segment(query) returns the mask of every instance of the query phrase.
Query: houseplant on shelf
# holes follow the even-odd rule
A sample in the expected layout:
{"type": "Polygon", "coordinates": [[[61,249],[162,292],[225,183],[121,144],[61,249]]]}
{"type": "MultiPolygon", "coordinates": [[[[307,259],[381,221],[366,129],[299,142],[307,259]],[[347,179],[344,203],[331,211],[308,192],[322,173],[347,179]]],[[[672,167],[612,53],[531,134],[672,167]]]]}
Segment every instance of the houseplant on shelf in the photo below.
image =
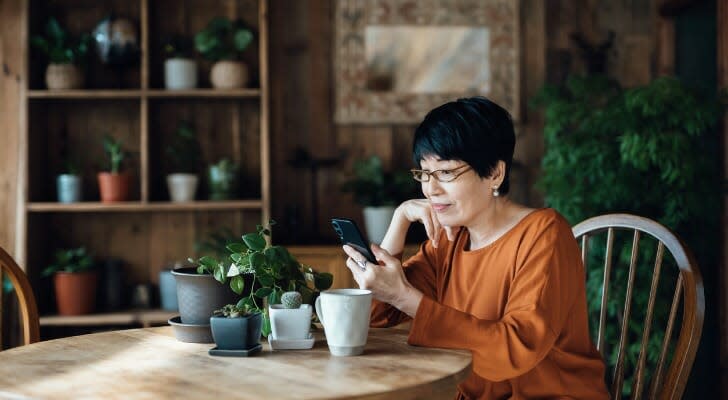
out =
{"type": "Polygon", "coordinates": [[[240,306],[236,304],[228,304],[220,309],[214,311],[213,315],[210,319],[210,324],[214,340],[217,346],[217,350],[242,350],[253,351],[258,346],[261,335],[262,323],[262,314],[259,310],[244,306],[240,306]]]}
{"type": "Polygon", "coordinates": [[[164,65],[164,76],[165,88],[174,90],[185,89],[194,89],[197,85],[197,64],[195,60],[192,56],[193,47],[191,38],[181,35],[172,35],[164,42],[163,51],[167,58],[164,65]]]}
{"type": "Polygon", "coordinates": [[[66,249],[60,249],[55,252],[53,263],[41,272],[44,277],[53,276],[57,308],[60,315],[79,315],[94,312],[97,286],[97,273],[93,259],[84,247],[66,249]]]}
{"type": "Polygon", "coordinates": [[[196,49],[205,58],[214,62],[210,74],[210,80],[214,88],[227,89],[246,87],[249,81],[249,73],[248,66],[240,60],[240,55],[246,50],[253,40],[253,34],[244,24],[241,20],[232,21],[222,17],[214,17],[206,27],[195,35],[194,40],[196,49]]]}
{"type": "Polygon", "coordinates": [[[31,37],[31,45],[46,54],[49,63],[46,70],[45,77],[46,85],[49,90],[77,89],[83,87],[83,74],[80,66],[85,62],[91,42],[91,37],[85,33],[78,38],[73,37],[65,30],[61,26],[56,18],[50,17],[46,25],[45,35],[35,35],[31,37]]]}
{"type": "Polygon", "coordinates": [[[384,170],[381,159],[377,156],[372,156],[366,159],[354,161],[353,173],[341,187],[344,192],[353,192],[355,201],[365,208],[363,210],[365,227],[369,240],[374,243],[381,243],[397,205],[406,199],[414,197],[416,193],[416,185],[407,171],[388,172],[384,170]]]}
{"type": "Polygon", "coordinates": [[[131,177],[129,173],[125,171],[121,172],[122,163],[127,155],[127,151],[123,149],[121,141],[107,135],[103,139],[103,148],[109,159],[109,171],[99,172],[97,176],[98,179],[101,201],[105,203],[123,201],[128,200],[131,181],[131,177]]]}
{"type": "Polygon", "coordinates": [[[181,121],[177,129],[176,135],[172,142],[167,146],[166,150],[167,170],[170,172],[166,178],[170,198],[172,202],[182,202],[194,200],[198,182],[197,172],[199,167],[200,155],[200,146],[195,131],[192,127],[189,122],[181,121]]]}
{"type": "Polygon", "coordinates": [[[214,271],[215,278],[221,282],[226,282],[229,277],[230,286],[234,292],[245,296],[236,304],[241,307],[246,306],[264,313],[263,335],[267,336],[271,331],[270,323],[264,302],[271,304],[279,304],[282,294],[288,291],[300,292],[303,303],[312,305],[320,291],[328,289],[333,284],[333,276],[329,273],[319,273],[311,268],[300,263],[284,247],[271,244],[271,232],[270,227],[276,223],[270,220],[268,228],[258,225],[256,231],[244,234],[241,241],[232,242],[226,246],[229,252],[228,261],[222,262],[211,256],[206,256],[196,260],[189,259],[197,265],[214,271]],[[251,276],[250,272],[254,273],[254,282],[247,282],[243,277],[251,276]]]}
{"type": "Polygon", "coordinates": [[[77,163],[72,159],[69,156],[64,163],[64,168],[61,174],[56,177],[57,193],[58,201],[61,203],[72,203],[81,201],[82,187],[82,182],[80,174],[80,169],[77,163]]]}
{"type": "Polygon", "coordinates": [[[208,166],[208,188],[210,200],[228,200],[233,199],[237,195],[238,177],[238,173],[239,169],[238,165],[226,158],[222,158],[216,163],[208,166]]]}

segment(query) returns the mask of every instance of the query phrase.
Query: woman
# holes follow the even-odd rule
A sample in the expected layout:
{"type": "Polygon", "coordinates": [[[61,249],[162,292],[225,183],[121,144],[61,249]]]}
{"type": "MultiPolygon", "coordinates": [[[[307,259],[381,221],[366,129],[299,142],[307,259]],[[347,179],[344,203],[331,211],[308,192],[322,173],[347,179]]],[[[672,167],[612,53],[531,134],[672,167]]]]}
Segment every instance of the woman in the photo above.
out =
{"type": "Polygon", "coordinates": [[[414,161],[421,167],[412,171],[414,179],[420,182],[425,199],[408,200],[398,207],[381,246],[371,245],[380,265],[368,264],[362,255],[348,245],[343,248],[349,256],[347,264],[360,287],[372,290],[376,300],[372,310],[372,327],[390,326],[412,319],[408,342],[413,345],[472,350],[473,373],[458,386],[458,399],[547,398],[608,399],[604,380],[604,365],[589,336],[585,292],[585,273],[578,246],[567,221],[553,209],[532,209],[514,203],[505,196],[509,189],[509,174],[515,143],[513,124],[507,111],[485,98],[475,97],[445,104],[431,111],[415,131],[413,150],[414,161]],[[408,227],[415,221],[424,224],[428,239],[416,254],[402,264],[400,260],[408,227]]]}

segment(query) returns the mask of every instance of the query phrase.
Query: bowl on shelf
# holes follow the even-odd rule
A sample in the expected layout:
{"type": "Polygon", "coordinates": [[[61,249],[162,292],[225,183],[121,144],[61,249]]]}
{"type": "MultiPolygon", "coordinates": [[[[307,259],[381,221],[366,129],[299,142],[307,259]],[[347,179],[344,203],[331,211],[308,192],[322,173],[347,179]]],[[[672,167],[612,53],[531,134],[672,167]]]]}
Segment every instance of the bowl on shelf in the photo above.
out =
{"type": "Polygon", "coordinates": [[[214,343],[214,342],[209,324],[186,324],[181,322],[180,316],[176,316],[168,320],[168,324],[172,326],[175,336],[178,341],[189,343],[214,343]]]}

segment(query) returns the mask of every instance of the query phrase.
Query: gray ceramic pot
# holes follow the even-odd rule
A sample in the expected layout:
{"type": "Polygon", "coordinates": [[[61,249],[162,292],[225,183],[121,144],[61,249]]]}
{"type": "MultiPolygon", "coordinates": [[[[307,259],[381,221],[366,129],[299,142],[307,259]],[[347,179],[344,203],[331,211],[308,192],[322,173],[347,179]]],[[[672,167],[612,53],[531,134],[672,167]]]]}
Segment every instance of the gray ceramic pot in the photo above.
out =
{"type": "Polygon", "coordinates": [[[232,291],[228,285],[224,285],[214,279],[212,275],[203,275],[197,274],[195,268],[182,268],[171,271],[176,280],[178,304],[182,324],[189,324],[208,325],[214,310],[221,308],[227,304],[233,304],[237,303],[238,299],[237,295],[232,291]]]}
{"type": "Polygon", "coordinates": [[[258,345],[261,336],[262,324],[262,313],[258,312],[251,315],[237,318],[213,317],[209,319],[213,337],[218,349],[223,350],[246,350],[258,345]]]}

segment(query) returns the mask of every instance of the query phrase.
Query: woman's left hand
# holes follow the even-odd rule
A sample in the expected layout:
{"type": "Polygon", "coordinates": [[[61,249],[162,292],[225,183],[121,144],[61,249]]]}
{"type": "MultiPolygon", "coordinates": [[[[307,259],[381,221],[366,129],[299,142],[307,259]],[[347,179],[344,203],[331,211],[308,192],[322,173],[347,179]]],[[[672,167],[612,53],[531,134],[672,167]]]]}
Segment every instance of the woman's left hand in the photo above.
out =
{"type": "Polygon", "coordinates": [[[361,289],[371,290],[375,299],[392,305],[413,317],[416,311],[422,296],[421,292],[410,285],[406,278],[400,261],[385,250],[372,243],[371,249],[380,264],[374,264],[367,262],[365,257],[352,247],[344,244],[343,249],[349,257],[346,264],[351,271],[355,280],[361,289]],[[355,260],[363,261],[362,265],[355,260]]]}

